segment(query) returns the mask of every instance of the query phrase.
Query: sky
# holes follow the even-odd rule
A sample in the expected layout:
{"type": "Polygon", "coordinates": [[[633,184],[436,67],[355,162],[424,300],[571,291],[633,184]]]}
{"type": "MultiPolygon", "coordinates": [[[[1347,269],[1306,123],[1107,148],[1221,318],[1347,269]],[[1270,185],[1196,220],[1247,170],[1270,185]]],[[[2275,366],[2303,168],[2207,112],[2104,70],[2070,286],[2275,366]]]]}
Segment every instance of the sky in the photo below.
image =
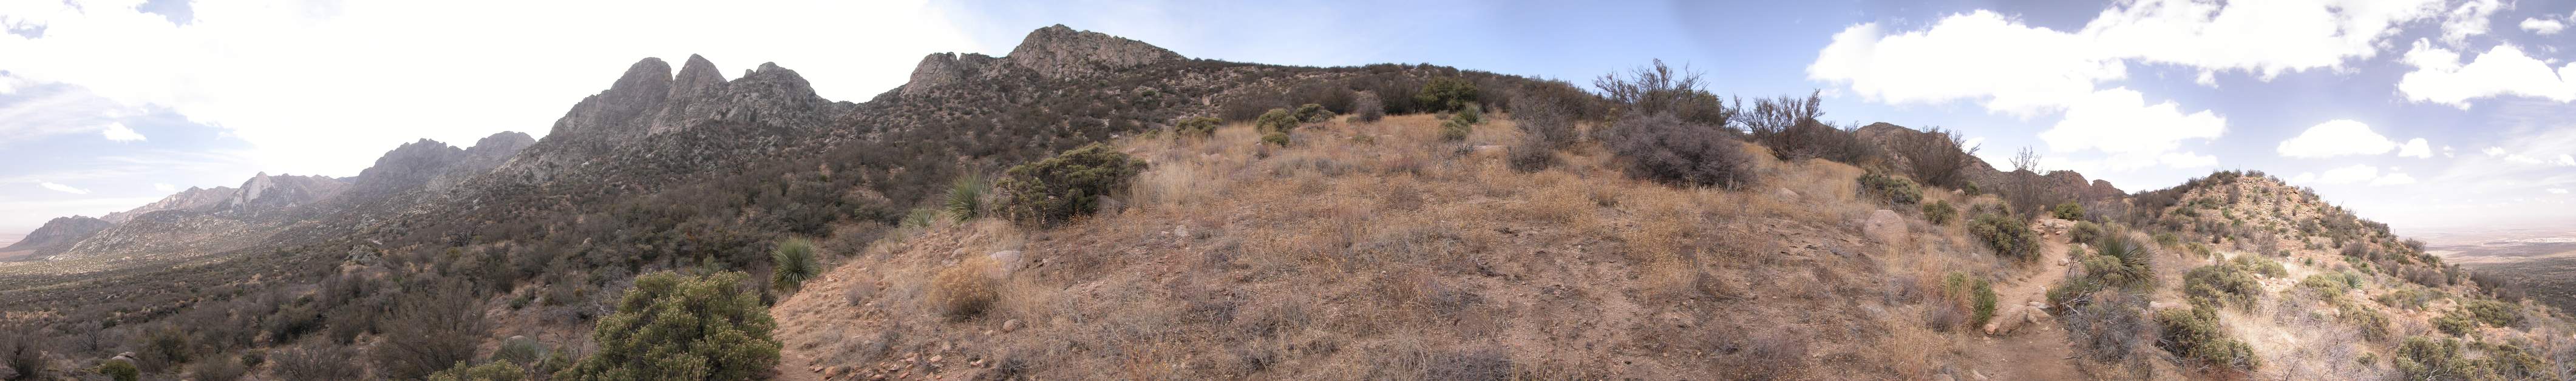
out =
{"type": "Polygon", "coordinates": [[[862,101],[901,84],[924,55],[941,51],[1005,55],[1030,30],[1056,23],[1141,40],[1196,58],[1313,66],[1422,62],[1577,82],[1661,60],[1704,73],[1712,91],[1749,97],[1823,93],[1827,120],[1853,125],[1877,122],[1958,130],[1993,164],[2025,147],[2043,156],[2043,169],[2074,170],[2132,191],[2168,187],[2215,170],[2264,170],[2407,233],[2511,224],[2576,225],[2576,90],[2575,1],[2403,0],[2139,1],[1588,1],[1584,2],[1176,1],[442,1],[0,0],[0,181],[0,236],[31,230],[52,217],[126,210],[188,187],[236,186],[255,173],[351,176],[397,145],[424,137],[460,145],[502,130],[542,135],[573,103],[603,89],[637,59],[702,54],[728,71],[772,61],[801,73],[826,99],[862,101]]]}

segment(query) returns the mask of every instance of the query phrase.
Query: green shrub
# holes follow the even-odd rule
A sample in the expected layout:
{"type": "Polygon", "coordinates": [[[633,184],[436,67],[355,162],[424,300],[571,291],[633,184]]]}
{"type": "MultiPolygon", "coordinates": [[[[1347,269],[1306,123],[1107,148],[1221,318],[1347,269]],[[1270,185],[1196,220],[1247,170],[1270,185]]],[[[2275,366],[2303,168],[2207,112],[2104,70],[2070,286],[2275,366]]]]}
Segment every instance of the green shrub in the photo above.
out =
{"type": "Polygon", "coordinates": [[[2037,260],[2040,255],[2037,234],[2019,219],[1999,214],[1983,214],[1971,221],[1970,226],[1971,233],[1979,238],[1999,256],[2017,261],[2027,262],[2037,260]]]}
{"type": "Polygon", "coordinates": [[[2337,320],[2354,326],[2364,339],[2376,342],[2382,342],[2389,339],[2391,324],[2387,316],[2372,308],[2355,303],[2337,303],[2338,311],[2337,320]]]}
{"type": "Polygon", "coordinates": [[[456,282],[407,296],[381,324],[383,332],[377,343],[368,349],[367,355],[377,376],[390,379],[417,379],[444,369],[457,362],[474,360],[481,339],[490,332],[478,300],[465,284],[456,282]]]}
{"type": "Polygon", "coordinates": [[[983,209],[983,197],[989,185],[982,176],[970,173],[958,177],[951,182],[948,193],[942,205],[942,211],[947,213],[958,221],[966,221],[980,217],[983,209]]]}
{"type": "Polygon", "coordinates": [[[1439,138],[1444,141],[1462,141],[1469,135],[1472,130],[1470,125],[1460,123],[1454,120],[1444,122],[1439,130],[1439,138]]]}
{"type": "Polygon", "coordinates": [[[1037,162],[1015,166],[1007,171],[1008,176],[998,183],[999,193],[1005,202],[1004,211],[1014,220],[1033,225],[1050,226],[1064,222],[1072,218],[1097,212],[1101,202],[1111,195],[1127,189],[1129,182],[1145,169],[1146,164],[1106,145],[1094,143],[1037,162]]]}
{"type": "Polygon", "coordinates": [[[2104,228],[2098,224],[2087,221],[2079,221],[2070,229],[2069,236],[2071,242],[2094,242],[2104,236],[2104,228]]]}
{"type": "Polygon", "coordinates": [[[510,361],[500,360],[477,366],[471,366],[464,362],[458,362],[451,368],[429,375],[426,379],[430,381],[522,381],[527,379],[527,373],[523,368],[510,361]]]}
{"type": "Polygon", "coordinates": [[[1926,220],[1935,224],[1945,225],[1957,215],[1958,210],[1945,200],[1922,205],[1922,211],[1926,220]]]}
{"type": "Polygon", "coordinates": [[[2252,272],[2239,265],[2222,263],[2192,269],[2185,274],[2183,292],[2193,305],[2216,309],[2225,306],[2250,308],[2264,291],[2252,272]]]}
{"type": "Polygon", "coordinates": [[[1471,103],[1457,109],[1458,111],[1451,116],[1450,120],[1458,122],[1464,125],[1479,125],[1484,123],[1482,107],[1471,103]]]}
{"type": "Polygon", "coordinates": [[[1890,203],[1898,205],[1913,205],[1918,203],[1922,197],[1920,189],[1914,182],[1901,178],[1883,175],[1873,172],[1860,176],[1857,180],[1863,192],[1880,197],[1890,203]]]}
{"type": "Polygon", "coordinates": [[[2457,339],[2444,338],[2410,337],[2401,344],[2397,350],[2395,362],[2396,367],[2402,377],[2409,380],[2486,380],[2499,378],[2488,360],[2476,359],[2464,355],[2461,344],[2457,339]]]}
{"type": "Polygon", "coordinates": [[[2259,368],[2261,361],[2252,352],[2249,345],[2230,336],[2220,324],[2220,320],[2215,309],[2203,306],[2196,306],[2187,309],[2179,308],[2156,311],[2156,320],[2162,333],[2157,346],[2177,356],[2213,365],[2247,369],[2259,368]]]}
{"type": "Polygon", "coordinates": [[[2271,259],[2257,255],[2240,255],[2231,260],[2236,264],[2249,271],[2268,277],[2278,278],[2287,276],[2286,268],[2278,262],[2271,259]]]}
{"type": "Polygon", "coordinates": [[[1283,147],[1288,146],[1291,142],[1289,135],[1281,131],[1274,131],[1265,133],[1261,137],[1261,142],[1283,147]]]}
{"type": "Polygon", "coordinates": [[[2073,201],[2069,201],[2058,205],[2052,211],[2052,217],[2065,220],[2083,220],[2083,211],[2081,206],[2073,201]]]}
{"type": "Polygon", "coordinates": [[[2085,256],[2085,267],[2088,277],[2097,278],[2109,284],[2138,288],[2150,287],[2155,283],[2154,259],[2156,255],[2155,250],[2119,235],[2100,235],[2093,241],[2097,254],[2085,256]]]}
{"type": "Polygon", "coordinates": [[[2518,324],[2522,321],[2523,316],[2518,305],[2499,301],[2498,300],[2470,300],[2462,306],[2478,321],[2491,326],[2508,327],[2518,324]]]}
{"type": "Polygon", "coordinates": [[[1176,135],[1189,136],[1207,136],[1223,124],[1223,120],[1216,117],[1202,116],[1182,119],[1176,123],[1174,130],[1176,135]]]}
{"type": "Polygon", "coordinates": [[[1982,326],[1996,315],[1998,298],[1988,280],[1965,273],[1950,273],[1944,281],[1943,290],[1951,302],[1971,311],[1970,323],[1975,326],[1982,326]]]}
{"type": "Polygon", "coordinates": [[[2478,322],[2474,316],[2464,310],[2452,310],[2452,311],[2433,317],[2430,322],[2441,332],[2452,335],[2464,335],[2474,331],[2477,327],[2478,322]]]}
{"type": "Polygon", "coordinates": [[[794,290],[801,287],[801,283],[814,277],[821,271],[817,263],[812,242],[802,238],[790,238],[780,242],[772,252],[773,264],[772,285],[785,290],[794,290]]]}
{"type": "Polygon", "coordinates": [[[1259,130],[1276,132],[1281,131],[1286,131],[1296,128],[1299,122],[1294,113],[1290,110],[1282,108],[1274,108],[1258,116],[1255,120],[1255,125],[1259,130]]]}
{"type": "Polygon", "coordinates": [[[1308,124],[1321,123],[1331,120],[1336,115],[1319,104],[1309,103],[1300,106],[1293,111],[1293,115],[1297,121],[1308,124]]]}
{"type": "Polygon", "coordinates": [[[106,376],[115,381],[137,381],[140,376],[140,370],[131,361],[112,359],[104,362],[96,369],[96,373],[106,376]]]}
{"type": "Polygon", "coordinates": [[[2349,290],[2349,286],[2340,273],[2322,273],[2312,275],[2301,280],[2297,285],[2302,288],[2311,289],[2316,291],[2325,298],[2329,300],[2335,300],[2349,290]]]}
{"type": "Polygon", "coordinates": [[[764,375],[777,364],[782,346],[772,336],[775,325],[756,293],[743,290],[744,273],[726,272],[703,276],[685,276],[670,272],[658,272],[637,277],[632,288],[619,301],[616,312],[600,319],[592,334],[598,350],[552,378],[564,380],[742,380],[764,375]]]}
{"type": "Polygon", "coordinates": [[[1415,96],[1415,101],[1432,111],[1441,112],[1457,110],[1475,103],[1478,96],[1478,90],[1474,84],[1462,78],[1454,77],[1440,77],[1429,80],[1415,96]]]}

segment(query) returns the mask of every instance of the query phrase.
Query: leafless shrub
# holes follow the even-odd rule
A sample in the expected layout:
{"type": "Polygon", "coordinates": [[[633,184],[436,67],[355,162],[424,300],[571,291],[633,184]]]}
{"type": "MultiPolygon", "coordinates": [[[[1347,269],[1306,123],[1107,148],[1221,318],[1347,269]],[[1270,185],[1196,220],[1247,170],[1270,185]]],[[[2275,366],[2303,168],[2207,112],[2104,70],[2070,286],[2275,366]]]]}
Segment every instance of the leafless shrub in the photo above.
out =
{"type": "Polygon", "coordinates": [[[1735,188],[1753,185],[1756,179],[1752,162],[1740,145],[1719,127],[1691,123],[1670,114],[1654,114],[1624,118],[1613,126],[1613,132],[1605,136],[1605,141],[1613,153],[1623,159],[1628,173],[1632,176],[1670,184],[1735,188]]]}
{"type": "Polygon", "coordinates": [[[1375,122],[1381,120],[1385,114],[1385,104],[1374,91],[1360,91],[1352,98],[1350,106],[1351,120],[1361,122],[1375,122]]]}
{"type": "Polygon", "coordinates": [[[321,344],[314,344],[294,348],[271,351],[271,361],[274,365],[272,370],[277,378],[295,380],[352,380],[364,378],[365,373],[355,360],[356,352],[346,347],[321,344]]]}
{"type": "Polygon", "coordinates": [[[2141,375],[2150,370],[2144,350],[2156,337],[2156,327],[2144,312],[2148,304],[2146,299],[2114,290],[2107,290],[2091,294],[2071,310],[2064,313],[2059,320],[2066,327],[2069,338],[2088,359],[2107,364],[2121,365],[2141,375]]]}
{"type": "Polygon", "coordinates": [[[1616,73],[1605,75],[1594,80],[1594,85],[1611,103],[1620,107],[1620,113],[1646,115],[1669,114],[1683,121],[1706,126],[1726,126],[1737,113],[1736,107],[1730,107],[1715,95],[1701,88],[1701,74],[1686,67],[1677,70],[1664,64],[1661,60],[1655,60],[1651,65],[1634,69],[1624,77],[1616,73]]]}
{"type": "Polygon", "coordinates": [[[1951,188],[1960,188],[1967,180],[1963,175],[1963,170],[1971,165],[1978,147],[1966,146],[1962,136],[1954,132],[1937,127],[1931,127],[1919,133],[1906,135],[1896,141],[1893,150],[1906,161],[1907,173],[1920,183],[1951,188]]]}

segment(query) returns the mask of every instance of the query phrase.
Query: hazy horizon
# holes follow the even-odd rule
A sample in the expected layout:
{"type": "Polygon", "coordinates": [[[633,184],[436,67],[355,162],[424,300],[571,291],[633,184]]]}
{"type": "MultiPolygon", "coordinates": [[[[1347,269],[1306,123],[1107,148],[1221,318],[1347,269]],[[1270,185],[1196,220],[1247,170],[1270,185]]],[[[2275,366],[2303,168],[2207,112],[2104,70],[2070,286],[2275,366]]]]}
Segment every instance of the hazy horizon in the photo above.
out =
{"type": "Polygon", "coordinates": [[[1715,92],[1754,97],[1822,91],[1829,121],[1954,128],[1982,145],[1990,163],[2024,146],[2040,152],[2048,169],[2075,170],[2132,192],[2167,187],[2218,169],[2260,170],[2317,190],[2328,199],[2412,235],[2515,224],[2566,225],[2576,174],[2576,71],[2563,42],[2576,5],[2563,2],[2401,1],[2255,6],[2178,2],[1690,3],[1434,3],[1389,5],[1317,2],[1235,5],[1190,2],[1102,3],[897,2],[868,4],[767,2],[719,7],[677,3],[436,4],[325,2],[280,6],[155,0],[16,3],[0,11],[0,52],[0,59],[0,155],[17,164],[0,171],[0,231],[20,235],[54,217],[120,212],[190,187],[237,186],[252,173],[351,176],[400,143],[426,138],[462,146],[493,132],[520,131],[539,136],[575,101],[606,88],[626,65],[649,56],[673,62],[702,53],[730,77],[766,61],[799,71],[827,99],[857,102],[901,84],[922,55],[949,51],[1004,55],[1031,29],[1056,23],[1140,40],[1198,59],[1323,66],[1421,62],[1577,82],[1659,59],[1705,71],[1715,92]]]}

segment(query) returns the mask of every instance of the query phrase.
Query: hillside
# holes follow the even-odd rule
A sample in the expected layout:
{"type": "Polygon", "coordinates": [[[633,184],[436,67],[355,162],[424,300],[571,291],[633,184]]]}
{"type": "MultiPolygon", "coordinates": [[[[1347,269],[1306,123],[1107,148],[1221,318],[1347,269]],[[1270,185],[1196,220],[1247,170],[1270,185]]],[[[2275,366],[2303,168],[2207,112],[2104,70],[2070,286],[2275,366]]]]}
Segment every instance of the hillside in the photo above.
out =
{"type": "Polygon", "coordinates": [[[821,99],[797,72],[766,62],[728,81],[706,57],[640,60],[564,113],[543,139],[503,132],[464,148],[426,140],[398,146],[352,179],[258,175],[239,188],[193,189],[124,214],[53,260],[0,264],[0,373],[90,378],[121,364],[153,379],[1163,379],[2563,379],[2576,355],[2563,312],[2527,301],[2509,284],[2462,269],[2316,195],[2257,172],[2219,172],[2172,188],[2131,193],[2071,171],[1997,170],[1974,158],[1957,134],[1892,125],[1828,126],[1815,96],[1729,104],[1656,65],[1582,89],[1570,83],[1424,65],[1312,68],[1192,59],[1147,43],[1059,26],[1034,30],[1006,57],[941,52],[924,57],[906,84],[861,103],[821,99]]]}

